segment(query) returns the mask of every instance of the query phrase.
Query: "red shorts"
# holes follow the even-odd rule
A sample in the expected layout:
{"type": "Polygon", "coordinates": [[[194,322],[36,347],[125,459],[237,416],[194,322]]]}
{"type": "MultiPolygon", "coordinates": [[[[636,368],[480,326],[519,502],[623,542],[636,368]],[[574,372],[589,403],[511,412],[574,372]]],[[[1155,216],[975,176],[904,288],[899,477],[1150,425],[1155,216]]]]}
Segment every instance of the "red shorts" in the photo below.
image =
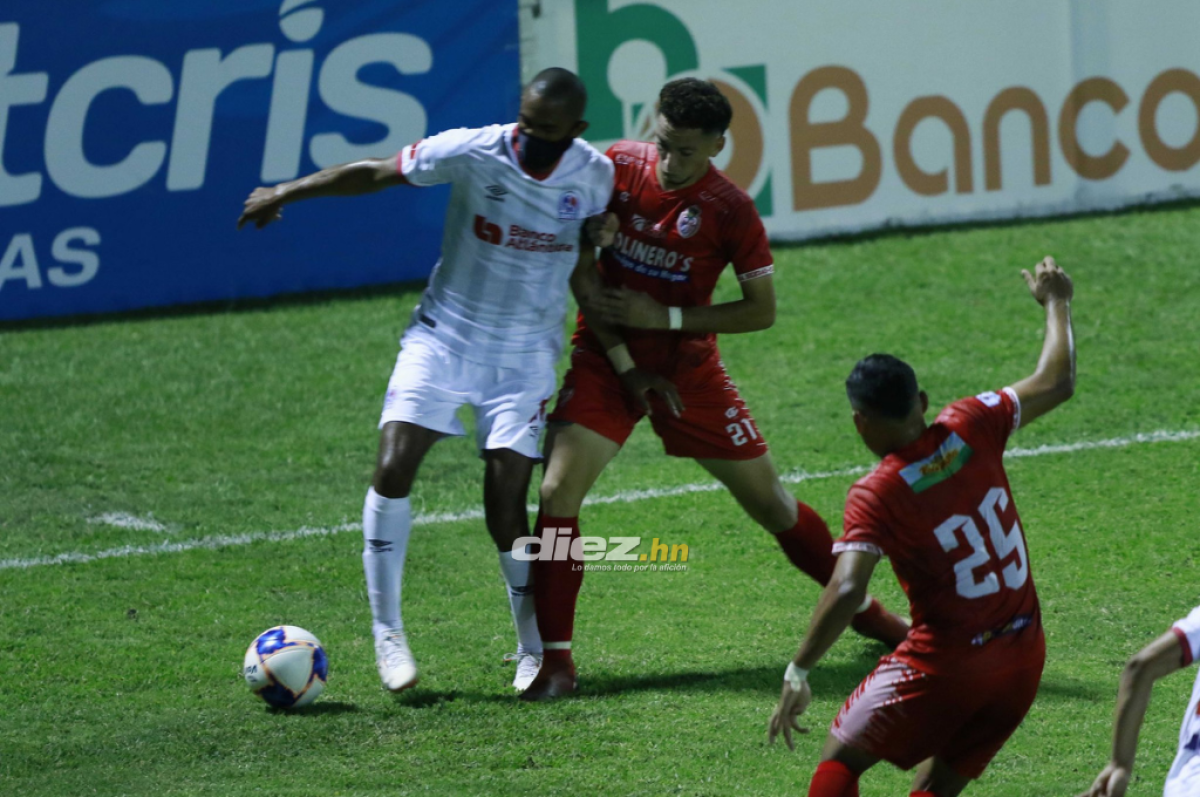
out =
{"type": "Polygon", "coordinates": [[[995,755],[1020,724],[1032,704],[1039,685],[1044,660],[1038,657],[1016,668],[976,674],[967,669],[951,674],[933,674],[917,670],[899,657],[887,655],[850,696],[833,722],[830,732],[841,741],[907,770],[934,755],[960,775],[971,779],[979,777],[995,755]]]}
{"type": "MultiPolygon", "coordinates": [[[[685,410],[677,419],[663,401],[653,394],[649,394],[652,408],[651,424],[663,443],[665,453],[672,456],[702,459],[751,460],[767,453],[768,448],[746,406],[719,360],[714,357],[696,370],[689,372],[686,385],[676,385],[685,410]]],[[[578,423],[622,446],[645,413],[627,392],[606,356],[587,349],[577,348],[572,353],[571,366],[565,376],[550,422],[578,423]]]]}

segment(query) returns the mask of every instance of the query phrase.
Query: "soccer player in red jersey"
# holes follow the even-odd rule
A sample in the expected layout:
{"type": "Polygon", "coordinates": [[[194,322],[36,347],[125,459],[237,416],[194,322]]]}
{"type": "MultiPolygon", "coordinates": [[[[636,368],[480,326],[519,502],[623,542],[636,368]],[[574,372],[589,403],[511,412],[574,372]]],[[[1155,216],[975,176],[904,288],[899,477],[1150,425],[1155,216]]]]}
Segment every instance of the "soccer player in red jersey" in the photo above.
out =
{"type": "Polygon", "coordinates": [[[888,355],[871,355],[857,364],[846,382],[855,425],[864,442],[883,461],[849,491],[836,569],[820,600],[799,651],[786,670],[782,695],[768,725],[771,742],[782,731],[790,748],[798,717],[812,700],[806,676],[844,630],[880,558],[886,555],[910,601],[913,621],[909,637],[858,686],[837,715],[809,789],[809,797],[857,797],[859,775],[882,759],[906,770],[920,764],[912,795],[954,797],[979,775],[1027,714],[1039,684],[1046,652],[1040,614],[1022,528],[1001,459],[1010,434],[1070,399],[1074,389],[1075,359],[1070,313],[1073,283],[1049,257],[1031,273],[1022,271],[1033,297],[1046,309],[1045,339],[1035,373],[999,392],[987,392],[951,403],[930,426],[924,420],[929,401],[908,364],[888,355]]]}
{"type": "MultiPolygon", "coordinates": [[[[709,162],[722,149],[732,113],[729,103],[712,82],[680,78],[661,89],[654,143],[621,141],[607,151],[617,170],[609,210],[619,224],[613,245],[604,250],[597,270],[577,269],[571,285],[583,309],[573,341],[576,347],[550,422],[537,535],[570,533],[570,539],[579,538],[579,514],[585,495],[643,417],[647,414],[668,455],[692,458],[724,484],[753,520],[775,535],[790,561],[821,584],[827,583],[835,565],[830,531],[817,513],[784,490],[754,420],[724,368],[716,344],[716,333],[750,332],[771,327],[775,316],[772,257],[765,232],[752,200],[709,162]],[[710,303],[719,275],[730,262],[739,278],[742,299],[717,305],[710,303]]],[[[545,652],[542,670],[522,698],[539,701],[572,692],[577,684],[571,650],[575,605],[583,574],[578,561],[536,561],[534,575],[537,617],[545,652]]],[[[893,647],[904,638],[908,624],[865,596],[854,624],[859,631],[893,647]]]]}

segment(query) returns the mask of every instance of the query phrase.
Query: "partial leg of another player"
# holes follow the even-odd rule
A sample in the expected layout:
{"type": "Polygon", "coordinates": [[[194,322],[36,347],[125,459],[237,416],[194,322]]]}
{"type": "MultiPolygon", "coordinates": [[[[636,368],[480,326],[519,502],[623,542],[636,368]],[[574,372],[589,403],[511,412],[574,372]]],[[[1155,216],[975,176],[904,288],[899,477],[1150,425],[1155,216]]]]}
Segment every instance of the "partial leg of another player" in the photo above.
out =
{"type": "Polygon", "coordinates": [[[393,421],[384,424],[381,432],[378,459],[372,485],[367,494],[363,512],[364,549],[363,562],[372,614],[377,666],[383,685],[392,692],[399,692],[417,684],[418,671],[404,631],[400,606],[402,578],[411,525],[411,509],[409,496],[419,465],[430,448],[443,434],[408,422],[393,421]]]}
{"type": "MultiPolygon", "coordinates": [[[[812,507],[798,500],[783,487],[768,453],[751,460],[697,459],[698,464],[723,483],[751,518],[774,536],[791,563],[823,587],[829,582],[837,560],[832,551],[833,540],[826,523],[812,507]]],[[[875,598],[869,597],[852,622],[852,627],[859,633],[894,648],[905,638],[910,626],[903,619],[888,611],[875,598]]]]}
{"type": "MultiPolygon", "coordinates": [[[[621,449],[617,443],[579,424],[551,424],[546,444],[547,464],[540,491],[541,508],[533,534],[540,537],[546,529],[570,529],[570,540],[580,537],[579,514],[585,497],[603,470],[621,449]]],[[[576,687],[576,673],[571,650],[576,601],[582,584],[583,573],[577,564],[568,559],[563,561],[536,561],[534,570],[537,619],[545,650],[541,672],[522,696],[522,700],[547,700],[573,692],[576,687]]]]}
{"type": "Polygon", "coordinates": [[[972,780],[956,772],[940,759],[935,757],[926,760],[918,767],[910,797],[957,797],[972,780]]]}
{"type": "Polygon", "coordinates": [[[484,499],[486,526],[497,548],[501,572],[505,582],[517,640],[517,651],[505,659],[517,663],[513,686],[519,691],[524,691],[537,675],[542,662],[543,650],[535,613],[531,567],[532,563],[516,559],[513,554],[514,541],[529,534],[526,498],[535,460],[511,448],[487,449],[481,453],[485,462],[484,499]]]}

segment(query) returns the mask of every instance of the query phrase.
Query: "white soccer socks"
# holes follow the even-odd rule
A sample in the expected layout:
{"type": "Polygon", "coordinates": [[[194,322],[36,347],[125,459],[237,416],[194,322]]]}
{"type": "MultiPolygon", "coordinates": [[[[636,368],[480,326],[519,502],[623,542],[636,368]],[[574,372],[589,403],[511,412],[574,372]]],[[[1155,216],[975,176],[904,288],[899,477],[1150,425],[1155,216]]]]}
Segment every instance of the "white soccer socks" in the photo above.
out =
{"type": "Polygon", "coordinates": [[[390,499],[381,496],[371,488],[366,495],[363,512],[363,528],[364,538],[363,563],[373,622],[372,631],[377,642],[391,631],[403,631],[400,603],[402,579],[407,547],[411,529],[411,507],[409,498],[390,499]]]}
{"type": "Polygon", "coordinates": [[[515,560],[511,550],[499,552],[500,568],[506,584],[513,621],[518,641],[518,655],[527,654],[540,654],[543,647],[537,624],[532,577],[532,562],[515,560]]]}

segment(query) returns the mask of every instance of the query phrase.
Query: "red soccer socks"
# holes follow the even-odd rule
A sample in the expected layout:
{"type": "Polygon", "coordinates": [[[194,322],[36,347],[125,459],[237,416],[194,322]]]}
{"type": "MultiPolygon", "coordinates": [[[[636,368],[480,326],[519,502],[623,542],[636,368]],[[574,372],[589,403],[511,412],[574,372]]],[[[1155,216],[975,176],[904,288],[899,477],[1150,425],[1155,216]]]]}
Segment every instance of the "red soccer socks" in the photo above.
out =
{"type": "Polygon", "coordinates": [[[843,764],[834,760],[828,760],[820,763],[810,783],[808,797],[859,797],[858,780],[858,775],[843,764]]]}
{"type": "Polygon", "coordinates": [[[583,579],[583,562],[571,559],[570,552],[571,543],[580,536],[578,518],[558,518],[539,515],[534,532],[542,541],[542,555],[533,563],[534,587],[537,621],[544,649],[543,663],[537,677],[521,695],[521,699],[531,701],[547,700],[573,692],[577,684],[571,650],[576,603],[583,579]]]}
{"type": "Polygon", "coordinates": [[[572,541],[580,536],[578,518],[556,518],[539,515],[534,534],[542,539],[543,549],[540,557],[533,563],[534,589],[538,627],[541,635],[546,660],[569,659],[577,597],[583,580],[582,562],[572,561],[569,552],[572,541]]]}
{"type": "Polygon", "coordinates": [[[827,584],[831,577],[836,563],[836,558],[832,552],[832,538],[827,524],[813,508],[802,502],[797,501],[798,517],[796,524],[790,529],[775,535],[779,544],[791,563],[821,585],[827,584]]]}

